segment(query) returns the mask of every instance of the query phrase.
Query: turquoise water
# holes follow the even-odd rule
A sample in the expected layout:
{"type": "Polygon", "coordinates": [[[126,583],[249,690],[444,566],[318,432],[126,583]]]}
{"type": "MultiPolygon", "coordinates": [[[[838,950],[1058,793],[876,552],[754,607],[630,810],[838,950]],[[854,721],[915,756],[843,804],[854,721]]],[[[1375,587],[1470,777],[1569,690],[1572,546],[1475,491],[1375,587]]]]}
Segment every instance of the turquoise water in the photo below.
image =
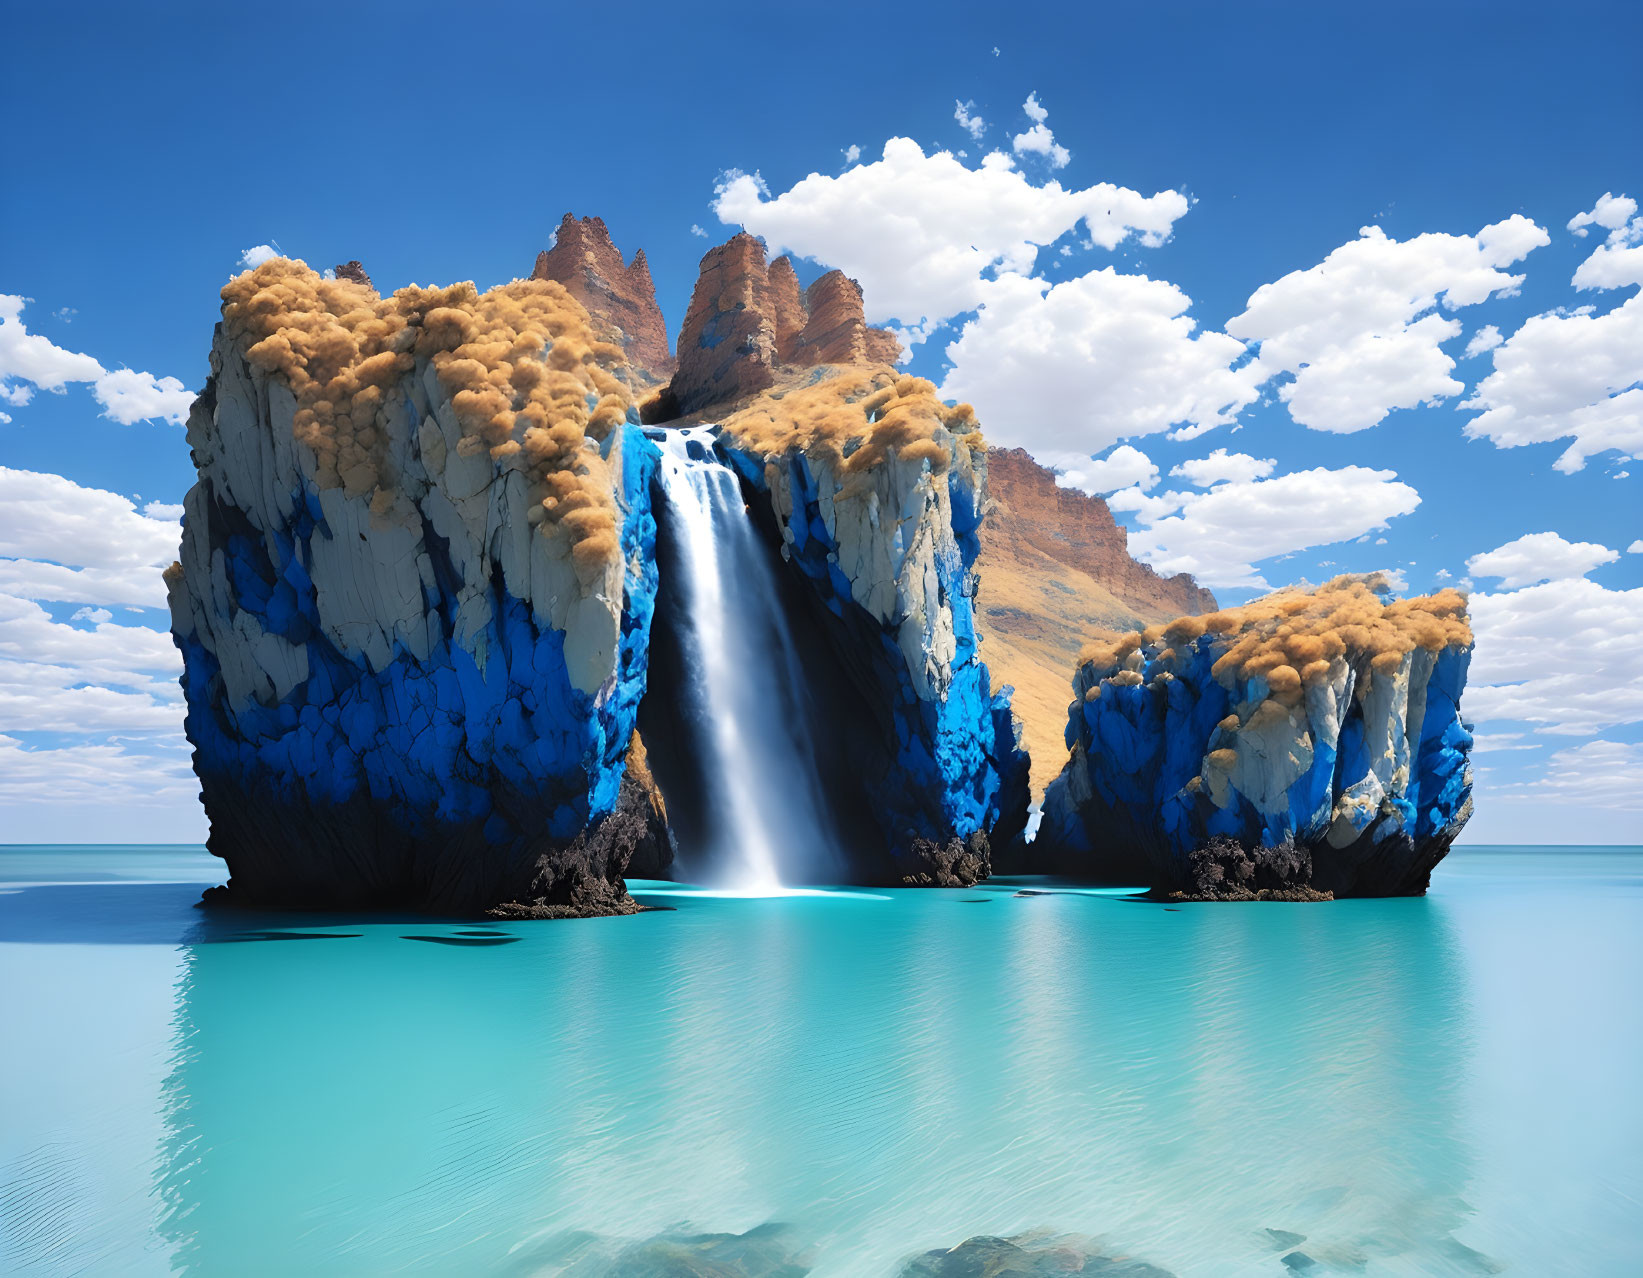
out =
{"type": "Polygon", "coordinates": [[[1182,1275],[1285,1274],[1270,1228],[1302,1235],[1317,1272],[1636,1275],[1643,1267],[1643,849],[1465,849],[1441,865],[1428,898],[1310,905],[1157,905],[1106,893],[1014,894],[1044,881],[995,881],[973,891],[892,891],[764,899],[635,893],[672,909],[621,919],[497,925],[210,914],[191,908],[219,864],[189,848],[0,848],[0,1271],[105,1274],[553,1274],[568,1230],[638,1240],[672,1229],[739,1232],[776,1220],[812,1246],[816,1275],[893,1275],[907,1256],[981,1233],[1070,1230],[1182,1275]]]}

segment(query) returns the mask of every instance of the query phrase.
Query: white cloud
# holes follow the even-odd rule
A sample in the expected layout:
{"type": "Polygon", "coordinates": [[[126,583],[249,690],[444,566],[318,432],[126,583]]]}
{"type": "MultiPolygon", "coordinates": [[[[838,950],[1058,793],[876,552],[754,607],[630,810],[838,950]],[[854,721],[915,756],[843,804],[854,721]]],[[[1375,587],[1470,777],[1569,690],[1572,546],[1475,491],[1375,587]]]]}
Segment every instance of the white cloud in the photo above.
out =
{"type": "Polygon", "coordinates": [[[987,128],[985,120],[978,114],[974,114],[971,109],[975,104],[971,101],[955,101],[954,119],[976,142],[981,140],[987,128]]]}
{"type": "Polygon", "coordinates": [[[83,621],[95,625],[111,621],[114,615],[106,609],[86,607],[82,607],[72,614],[71,621],[83,621]]]}
{"type": "Polygon", "coordinates": [[[1375,571],[1384,582],[1386,587],[1394,593],[1402,594],[1407,592],[1409,588],[1407,577],[1403,570],[1395,568],[1382,568],[1375,571]]]}
{"type": "Polygon", "coordinates": [[[0,735],[0,802],[10,805],[49,804],[58,810],[83,805],[127,807],[132,804],[169,807],[193,801],[199,789],[185,754],[135,754],[119,743],[83,744],[51,748],[28,748],[16,737],[0,735]]]}
{"type": "Polygon", "coordinates": [[[1076,454],[1046,453],[1035,455],[1041,463],[1056,470],[1056,483],[1062,487],[1075,488],[1095,496],[1134,486],[1142,489],[1151,488],[1159,479],[1158,467],[1141,451],[1128,445],[1120,445],[1105,457],[1098,460],[1076,454]]]}
{"type": "Polygon", "coordinates": [[[1492,551],[1468,557],[1466,564],[1472,577],[1501,578],[1504,590],[1545,581],[1581,577],[1601,565],[1612,562],[1620,557],[1618,552],[1596,543],[1567,541],[1554,531],[1524,535],[1492,551]]]}
{"type": "Polygon", "coordinates": [[[1206,457],[1185,461],[1171,470],[1171,476],[1184,478],[1197,487],[1207,488],[1226,481],[1248,482],[1270,476],[1276,465],[1275,459],[1260,459],[1246,454],[1236,453],[1229,454],[1225,448],[1218,448],[1206,457]]]}
{"type": "Polygon", "coordinates": [[[282,255],[276,244],[260,244],[244,249],[237,260],[243,270],[252,270],[268,261],[282,255]]]}
{"type": "Polygon", "coordinates": [[[1025,132],[1015,135],[1012,141],[1012,149],[1017,155],[1034,154],[1048,159],[1052,168],[1063,168],[1070,162],[1070,153],[1067,148],[1055,142],[1053,132],[1046,123],[1048,113],[1033,92],[1022,107],[1033,123],[1025,132]]]}
{"type": "Polygon", "coordinates": [[[698,224],[693,223],[690,229],[690,233],[694,236],[706,238],[710,233],[698,224]]]}
{"type": "Polygon", "coordinates": [[[1162,244],[1189,205],[1175,190],[1148,196],[1107,183],[1071,190],[1052,180],[1040,186],[1030,183],[1007,154],[994,150],[972,168],[945,150],[928,155],[910,138],[894,138],[885,143],[882,158],[831,176],[812,173],[783,194],[770,196],[759,176],[727,171],[717,185],[713,208],[722,221],[763,237],[773,254],[786,251],[843,270],[861,283],[869,322],[901,321],[915,340],[921,340],[934,325],[974,309],[983,301],[990,271],[1028,274],[1034,269],[1039,251],[1082,224],[1091,242],[1109,249],[1133,236],[1150,245],[1162,244]]]}
{"type": "Polygon", "coordinates": [[[129,369],[107,370],[93,357],[63,349],[41,335],[29,333],[20,316],[27,299],[16,295],[0,295],[0,398],[18,407],[28,404],[36,388],[60,393],[71,382],[90,382],[106,417],[125,425],[143,420],[160,419],[183,424],[194,397],[177,379],[129,369]]]}
{"type": "Polygon", "coordinates": [[[1532,800],[1544,803],[1567,804],[1631,811],[1643,811],[1643,746],[1599,739],[1554,753],[1548,762],[1546,774],[1537,780],[1495,788],[1494,797],[1503,799],[1532,800]]]}
{"type": "Polygon", "coordinates": [[[1639,539],[1633,541],[1627,548],[1627,553],[1636,554],[1643,554],[1643,539],[1639,539]]]}
{"type": "Polygon", "coordinates": [[[1577,269],[1571,281],[1577,290],[1612,289],[1643,283],[1643,216],[1610,236],[1608,241],[1593,252],[1577,269]]]}
{"type": "Polygon", "coordinates": [[[1579,576],[1503,593],[1474,593],[1469,600],[1476,645],[1466,697],[1468,715],[1479,720],[1508,719],[1528,721],[1553,734],[1582,735],[1643,719],[1643,646],[1636,637],[1643,629],[1643,588],[1613,591],[1579,576]]]}
{"type": "Polygon", "coordinates": [[[845,161],[847,165],[854,165],[859,161],[862,153],[859,145],[852,144],[843,150],[845,161]]]}
{"type": "Polygon", "coordinates": [[[1392,471],[1350,466],[1334,470],[1319,468],[1264,479],[1229,479],[1204,492],[1172,492],[1150,499],[1132,488],[1113,495],[1108,504],[1115,510],[1134,510],[1144,526],[1129,532],[1129,551],[1162,573],[1190,572],[1203,584],[1216,588],[1263,587],[1268,584],[1253,565],[1270,557],[1348,540],[1382,527],[1392,518],[1414,511],[1421,498],[1392,471]]]}
{"type": "Polygon", "coordinates": [[[1439,305],[1449,311],[1515,292],[1524,278],[1500,270],[1550,240],[1544,230],[1520,214],[1481,229],[1475,236],[1431,233],[1396,242],[1377,226],[1362,227],[1359,238],[1332,251],[1321,263],[1261,286],[1226,327],[1229,334],[1260,344],[1260,361],[1268,375],[1294,374],[1278,391],[1295,421],[1315,429],[1348,433],[1374,426],[1391,411],[1458,394],[1464,387],[1449,375],[1455,363],[1439,346],[1462,331],[1459,323],[1433,311],[1439,305]]]}
{"type": "Polygon", "coordinates": [[[0,294],[0,384],[5,386],[4,397],[15,406],[26,406],[35,388],[61,392],[69,382],[92,381],[104,373],[102,366],[90,356],[69,351],[56,345],[42,335],[29,333],[21,319],[21,312],[29,299],[16,295],[0,294]],[[7,385],[11,378],[33,383],[32,387],[7,385]]]}
{"type": "Polygon", "coordinates": [[[1547,312],[1530,318],[1493,354],[1493,371],[1479,383],[1472,397],[1458,407],[1479,412],[1464,428],[1468,438],[1489,438],[1497,447],[1508,448],[1573,438],[1553,467],[1566,474],[1582,470],[1590,456],[1614,449],[1630,455],[1643,449],[1643,294],[1636,294],[1602,316],[1588,310],[1568,313],[1547,312]]]}
{"type": "Polygon", "coordinates": [[[1036,454],[1094,455],[1123,439],[1182,427],[1181,438],[1233,421],[1239,409],[1256,398],[1256,371],[1230,367],[1245,353],[1241,343],[1221,333],[1194,334],[1195,322],[1185,314],[1191,300],[1173,284],[1104,268],[1051,286],[1044,280],[1007,275],[985,285],[983,307],[945,351],[952,365],[942,385],[943,396],[972,401],[994,442],[1024,446],[1036,454]]]}
{"type": "Polygon", "coordinates": [[[97,732],[176,732],[181,728],[183,709],[177,678],[182,662],[168,632],[141,626],[123,626],[102,622],[88,629],[53,621],[40,605],[0,593],[0,720],[10,731],[97,732]]]}
{"type": "Polygon", "coordinates": [[[1491,324],[1480,328],[1467,343],[1462,356],[1469,359],[1492,350],[1501,345],[1504,340],[1497,326],[1491,324]]]}
{"type": "Polygon", "coordinates": [[[1637,202],[1626,196],[1615,196],[1607,191],[1596,203],[1593,210],[1578,214],[1568,222],[1567,229],[1582,238],[1588,234],[1586,227],[1596,225],[1612,232],[1621,228],[1637,213],[1637,202]]]}
{"type": "Polygon", "coordinates": [[[180,425],[185,424],[195,395],[174,377],[155,378],[151,373],[125,369],[106,372],[97,378],[94,387],[95,396],[104,408],[104,415],[117,422],[128,425],[145,420],[163,420],[180,425]]]}
{"type": "Polygon", "coordinates": [[[92,604],[163,606],[166,598],[160,570],[176,558],[180,535],[175,518],[143,515],[127,497],[78,484],[60,475],[0,467],[0,589],[23,598],[92,604]]]}
{"type": "Polygon", "coordinates": [[[144,515],[151,519],[179,521],[183,518],[185,507],[181,504],[164,503],[156,501],[150,501],[143,508],[144,515]]]}

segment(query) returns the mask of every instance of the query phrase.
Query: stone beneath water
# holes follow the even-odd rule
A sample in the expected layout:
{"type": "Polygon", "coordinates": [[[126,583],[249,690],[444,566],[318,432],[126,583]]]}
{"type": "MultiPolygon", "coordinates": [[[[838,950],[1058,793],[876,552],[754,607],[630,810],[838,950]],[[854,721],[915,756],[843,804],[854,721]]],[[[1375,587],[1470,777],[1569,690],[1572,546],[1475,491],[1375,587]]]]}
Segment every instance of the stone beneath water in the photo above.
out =
{"type": "Polygon", "coordinates": [[[797,1237],[791,1226],[771,1222],[740,1234],[669,1231],[644,1241],[623,1240],[582,1231],[566,1233],[522,1250],[515,1256],[516,1272],[550,1274],[558,1278],[797,1278],[804,1278],[813,1266],[814,1248],[797,1237]]]}
{"type": "Polygon", "coordinates": [[[1011,1237],[975,1236],[948,1250],[933,1250],[906,1263],[898,1278],[1049,1278],[1070,1273],[1100,1274],[1110,1278],[1172,1278],[1170,1272],[1141,1260],[1106,1255],[1094,1241],[1076,1236],[1039,1233],[1011,1237]]]}
{"type": "Polygon", "coordinates": [[[1118,882],[1144,882],[1163,892],[1246,899],[1304,888],[1338,896],[1419,894],[1471,813],[1470,734],[1458,710],[1471,652],[1464,597],[1451,591],[1395,603],[1376,596],[1377,582],[1343,577],[1313,592],[1289,591],[1205,617],[1190,617],[1090,649],[1076,674],[1067,735],[1072,757],[1048,790],[1035,850],[1039,868],[1118,882]]]}

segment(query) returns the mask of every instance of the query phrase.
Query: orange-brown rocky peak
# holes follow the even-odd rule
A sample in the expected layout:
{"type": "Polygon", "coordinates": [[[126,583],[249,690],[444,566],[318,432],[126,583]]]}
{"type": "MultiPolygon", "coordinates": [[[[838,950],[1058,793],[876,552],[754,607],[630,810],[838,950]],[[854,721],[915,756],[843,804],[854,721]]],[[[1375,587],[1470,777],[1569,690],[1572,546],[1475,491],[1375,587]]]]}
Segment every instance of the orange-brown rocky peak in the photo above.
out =
{"type": "Polygon", "coordinates": [[[559,226],[554,247],[539,254],[531,277],[560,282],[587,310],[597,326],[624,349],[630,364],[653,383],[667,379],[676,367],[667,339],[664,319],[655,298],[654,287],[642,249],[636,253],[631,264],[625,263],[602,219],[595,217],[577,218],[568,212],[559,226]]]}
{"type": "Polygon", "coordinates": [[[802,293],[792,262],[785,255],[766,265],[764,243],[744,231],[702,257],[699,279],[680,335],[677,373],[668,389],[645,409],[647,420],[664,420],[744,398],[774,385],[781,367],[887,364],[900,359],[901,345],[891,333],[866,326],[860,286],[839,271],[828,272],[802,293]]]}

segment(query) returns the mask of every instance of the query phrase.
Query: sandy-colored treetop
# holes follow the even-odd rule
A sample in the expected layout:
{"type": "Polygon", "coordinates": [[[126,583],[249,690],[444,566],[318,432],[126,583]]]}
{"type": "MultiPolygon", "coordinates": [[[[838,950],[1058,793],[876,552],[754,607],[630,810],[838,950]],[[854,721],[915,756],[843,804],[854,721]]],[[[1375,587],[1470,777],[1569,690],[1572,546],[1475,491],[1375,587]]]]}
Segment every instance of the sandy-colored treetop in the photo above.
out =
{"type": "Polygon", "coordinates": [[[398,503],[398,484],[389,448],[390,413],[406,413],[400,382],[422,361],[432,365],[462,429],[457,451],[467,457],[486,451],[494,462],[524,470],[542,514],[532,522],[569,538],[579,577],[591,580],[617,552],[616,516],[608,472],[594,445],[627,416],[628,390],[611,371],[625,360],[620,348],[595,338],[585,309],[557,281],[521,280],[480,293],[470,281],[441,288],[405,287],[386,297],[351,279],[326,280],[301,261],[276,258],[233,279],[222,290],[224,325],[253,365],[284,380],[298,401],[293,433],[316,454],[320,487],[342,486],[350,496],[371,494],[372,510],[385,513],[398,503]]]}
{"type": "Polygon", "coordinates": [[[767,391],[724,420],[723,427],[740,446],[753,453],[774,456],[796,449],[852,474],[862,474],[893,454],[905,460],[927,459],[939,474],[951,461],[950,450],[935,438],[943,428],[955,436],[961,446],[977,451],[985,448],[971,405],[948,406],[939,397],[932,382],[883,367],[847,368],[823,379],[767,391]]]}
{"type": "Polygon", "coordinates": [[[1097,678],[1111,671],[1119,682],[1140,682],[1138,653],[1170,670],[1176,662],[1176,651],[1208,633],[1223,646],[1213,668],[1214,677],[1229,688],[1245,677],[1264,676],[1275,696],[1299,695],[1307,685],[1325,682],[1335,658],[1366,664],[1375,673],[1395,672],[1407,654],[1419,647],[1435,652],[1449,646],[1472,643],[1465,595],[1448,588],[1432,595],[1388,601],[1373,587],[1383,584],[1374,577],[1340,576],[1315,589],[1293,588],[1279,591],[1245,605],[1200,616],[1190,616],[1111,639],[1090,643],[1081,650],[1078,663],[1097,678]]]}

